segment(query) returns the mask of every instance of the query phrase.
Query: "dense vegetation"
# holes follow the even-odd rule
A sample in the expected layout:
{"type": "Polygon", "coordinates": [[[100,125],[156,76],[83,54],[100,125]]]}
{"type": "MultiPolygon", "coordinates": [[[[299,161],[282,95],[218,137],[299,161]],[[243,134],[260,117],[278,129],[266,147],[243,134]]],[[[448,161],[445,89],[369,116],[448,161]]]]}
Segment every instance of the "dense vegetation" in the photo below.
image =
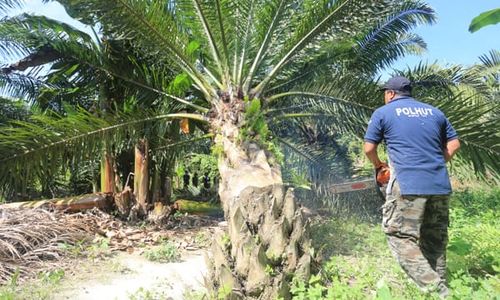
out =
{"type": "MultiPolygon", "coordinates": [[[[391,254],[386,244],[385,237],[378,222],[361,221],[357,218],[347,216],[315,224],[314,236],[315,248],[319,255],[325,258],[320,268],[320,272],[308,282],[296,281],[293,289],[294,299],[438,299],[438,295],[423,295],[413,283],[409,280],[391,254]]],[[[450,299],[498,299],[500,292],[500,260],[498,255],[500,228],[498,206],[500,202],[500,189],[481,185],[471,189],[461,189],[453,194],[451,201],[451,222],[449,230],[448,263],[448,279],[451,290],[450,299]]]]}

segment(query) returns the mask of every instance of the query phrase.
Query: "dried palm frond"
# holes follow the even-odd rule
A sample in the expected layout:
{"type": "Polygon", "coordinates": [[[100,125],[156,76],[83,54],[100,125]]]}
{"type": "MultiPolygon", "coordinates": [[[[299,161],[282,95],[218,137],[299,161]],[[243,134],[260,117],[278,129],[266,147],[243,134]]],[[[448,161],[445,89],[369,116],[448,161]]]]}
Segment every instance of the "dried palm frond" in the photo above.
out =
{"type": "Polygon", "coordinates": [[[16,210],[5,210],[0,210],[0,284],[6,283],[15,273],[19,273],[19,279],[24,279],[39,271],[45,262],[55,261],[59,260],[65,251],[61,244],[75,244],[90,237],[95,227],[95,216],[87,214],[66,214],[58,212],[51,212],[40,209],[32,210],[28,209],[16,210]]]}

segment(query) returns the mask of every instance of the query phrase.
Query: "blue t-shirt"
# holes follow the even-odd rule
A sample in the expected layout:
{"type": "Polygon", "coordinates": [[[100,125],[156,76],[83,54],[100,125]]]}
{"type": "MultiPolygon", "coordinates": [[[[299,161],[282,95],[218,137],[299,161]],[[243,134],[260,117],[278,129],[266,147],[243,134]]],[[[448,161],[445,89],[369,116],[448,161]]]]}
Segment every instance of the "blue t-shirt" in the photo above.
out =
{"type": "Polygon", "coordinates": [[[452,192],[443,152],[447,142],[457,138],[457,134],[448,120],[440,110],[430,105],[418,101],[410,97],[403,96],[395,99],[375,111],[371,117],[364,139],[368,142],[379,144],[382,140],[386,141],[390,161],[395,171],[395,175],[400,187],[401,195],[446,195],[452,192]]]}

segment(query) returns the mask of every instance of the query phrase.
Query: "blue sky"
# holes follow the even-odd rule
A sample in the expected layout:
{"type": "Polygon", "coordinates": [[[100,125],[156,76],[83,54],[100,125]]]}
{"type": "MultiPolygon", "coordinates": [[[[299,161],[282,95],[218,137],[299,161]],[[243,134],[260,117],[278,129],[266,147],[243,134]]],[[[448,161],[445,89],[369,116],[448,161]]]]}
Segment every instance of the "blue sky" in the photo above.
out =
{"type": "Polygon", "coordinates": [[[500,24],[485,27],[473,34],[468,31],[469,24],[474,17],[483,12],[492,9],[500,7],[500,0],[431,0],[426,2],[436,11],[438,19],[435,25],[431,26],[425,26],[417,28],[416,33],[422,36],[427,45],[427,52],[423,55],[418,57],[414,56],[408,56],[398,61],[393,67],[396,69],[404,69],[407,65],[411,67],[417,64],[420,60],[431,62],[437,61],[442,64],[459,64],[470,65],[479,61],[478,57],[494,49],[500,50],[500,24]]]}
{"type": "MultiPolygon", "coordinates": [[[[25,0],[25,4],[23,10],[16,10],[8,13],[10,15],[23,12],[33,13],[40,15],[45,15],[51,18],[70,24],[90,33],[92,32],[90,28],[86,28],[83,24],[73,19],[66,13],[64,9],[59,3],[53,2],[43,3],[42,0],[25,0]]],[[[0,17],[2,17],[1,13],[0,17]]]]}
{"type": "MultiPolygon", "coordinates": [[[[500,50],[500,24],[488,26],[472,34],[468,32],[468,27],[472,19],[480,13],[491,9],[500,7],[500,0],[430,0],[426,2],[435,9],[438,19],[436,24],[432,26],[423,26],[416,29],[416,33],[422,36],[428,45],[428,51],[420,57],[410,56],[401,59],[393,65],[393,69],[403,69],[407,66],[412,67],[422,60],[431,63],[436,61],[442,64],[459,64],[470,65],[479,61],[478,57],[486,53],[492,49],[500,50]]],[[[52,2],[43,5],[41,0],[26,0],[26,11],[47,15],[53,18],[73,24],[81,27],[82,24],[70,18],[59,4],[52,2]]],[[[388,77],[387,72],[383,72],[381,77],[388,77]]],[[[91,32],[88,27],[85,31],[91,32]]]]}

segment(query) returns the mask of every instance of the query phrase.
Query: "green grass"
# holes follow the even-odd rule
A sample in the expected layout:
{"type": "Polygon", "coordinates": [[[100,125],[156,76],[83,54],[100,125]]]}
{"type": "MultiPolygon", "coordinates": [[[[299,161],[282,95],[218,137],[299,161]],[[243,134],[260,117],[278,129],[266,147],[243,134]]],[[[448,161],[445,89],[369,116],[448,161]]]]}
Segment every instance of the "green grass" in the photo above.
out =
{"type": "Polygon", "coordinates": [[[183,213],[193,214],[212,215],[219,215],[222,213],[222,209],[220,205],[215,203],[209,202],[194,201],[181,199],[176,201],[179,205],[179,211],[183,213]]]}
{"type": "Polygon", "coordinates": [[[149,249],[144,252],[144,256],[150,261],[163,262],[175,262],[179,261],[181,256],[175,244],[167,240],[162,242],[159,246],[149,249]]]}
{"type": "Polygon", "coordinates": [[[65,276],[65,271],[62,269],[46,270],[39,273],[36,279],[31,281],[29,285],[28,284],[20,285],[17,280],[18,278],[18,274],[14,275],[9,283],[0,287],[0,300],[6,300],[29,299],[37,300],[42,299],[49,299],[52,294],[53,290],[59,286],[61,281],[65,276]]]}
{"type": "MultiPolygon", "coordinates": [[[[333,219],[313,226],[312,234],[314,248],[318,250],[319,255],[324,258],[318,275],[311,278],[309,282],[295,281],[292,290],[295,299],[438,299],[436,294],[422,294],[403,272],[389,250],[383,233],[379,224],[371,223],[350,217],[342,219],[333,219]]],[[[500,194],[500,188],[489,189],[485,188],[480,190],[456,192],[451,198],[451,226],[449,230],[450,240],[448,250],[448,280],[451,292],[450,299],[500,299],[499,254],[498,256],[500,229],[499,214],[497,210],[500,194]]]]}

